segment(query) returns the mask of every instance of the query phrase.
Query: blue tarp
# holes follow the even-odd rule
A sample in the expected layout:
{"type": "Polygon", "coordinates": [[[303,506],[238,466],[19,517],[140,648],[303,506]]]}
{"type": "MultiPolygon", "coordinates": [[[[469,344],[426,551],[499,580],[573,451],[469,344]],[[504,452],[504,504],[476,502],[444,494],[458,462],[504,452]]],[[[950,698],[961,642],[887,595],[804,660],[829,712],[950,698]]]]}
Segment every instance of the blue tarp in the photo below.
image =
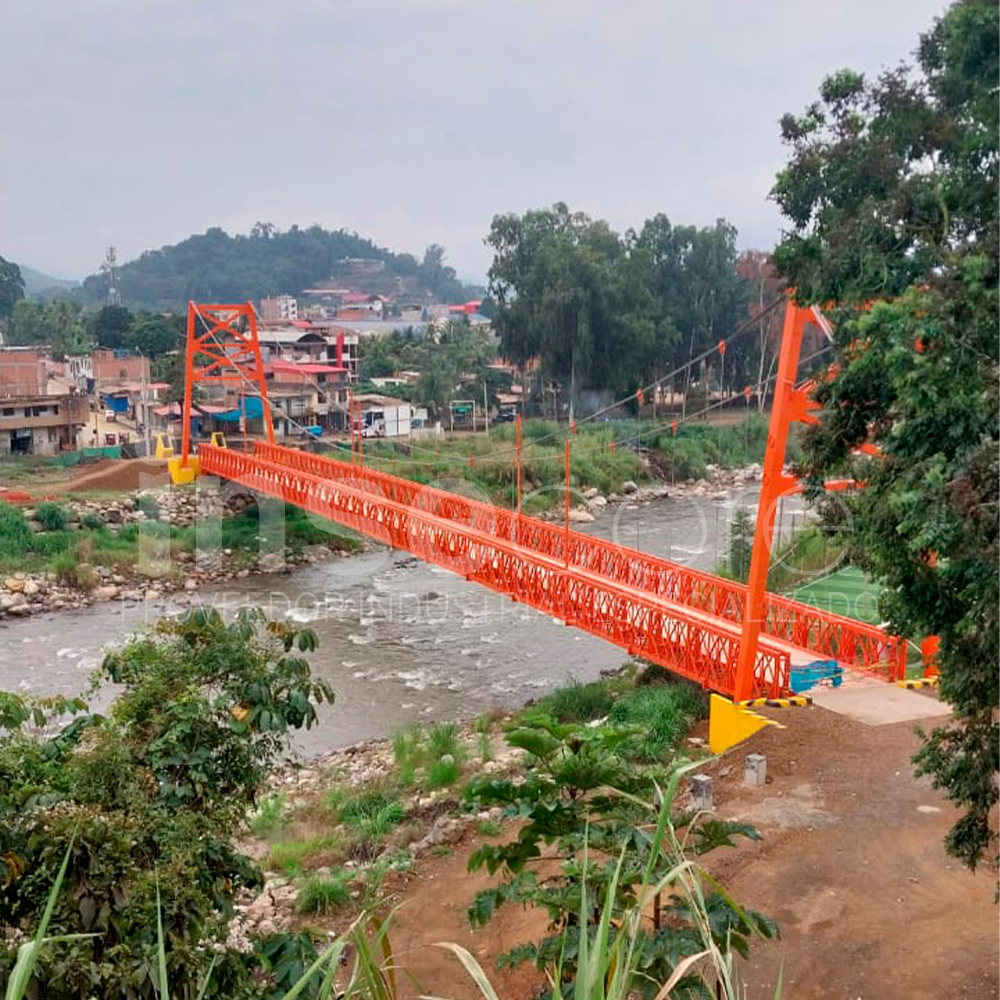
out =
{"type": "Polygon", "coordinates": [[[263,405],[261,400],[256,397],[246,397],[241,407],[221,413],[212,415],[214,419],[221,421],[232,422],[238,422],[243,415],[248,419],[260,419],[263,415],[263,405]]]}

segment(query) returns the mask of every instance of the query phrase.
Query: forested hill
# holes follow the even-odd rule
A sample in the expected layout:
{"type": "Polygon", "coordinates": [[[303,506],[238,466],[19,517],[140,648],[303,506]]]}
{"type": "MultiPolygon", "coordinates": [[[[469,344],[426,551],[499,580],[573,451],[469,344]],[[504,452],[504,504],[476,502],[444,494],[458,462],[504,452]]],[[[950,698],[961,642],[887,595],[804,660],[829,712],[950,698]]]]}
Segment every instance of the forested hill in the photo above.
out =
{"type": "MultiPolygon", "coordinates": [[[[256,301],[264,296],[288,293],[292,295],[330,280],[358,290],[412,295],[417,298],[459,301],[466,291],[453,269],[444,263],[444,249],[436,244],[429,247],[420,261],[411,254],[397,254],[347,230],[328,231],[316,225],[303,230],[295,225],[283,233],[271,225],[258,223],[249,234],[231,236],[218,227],[169,246],[149,251],[119,267],[119,287],[124,305],[152,308],[182,308],[189,299],[204,301],[256,301]],[[384,262],[384,267],[376,273],[344,262],[349,258],[384,262]]],[[[107,297],[107,276],[95,273],[83,282],[82,295],[87,301],[100,302],[107,297]]]]}

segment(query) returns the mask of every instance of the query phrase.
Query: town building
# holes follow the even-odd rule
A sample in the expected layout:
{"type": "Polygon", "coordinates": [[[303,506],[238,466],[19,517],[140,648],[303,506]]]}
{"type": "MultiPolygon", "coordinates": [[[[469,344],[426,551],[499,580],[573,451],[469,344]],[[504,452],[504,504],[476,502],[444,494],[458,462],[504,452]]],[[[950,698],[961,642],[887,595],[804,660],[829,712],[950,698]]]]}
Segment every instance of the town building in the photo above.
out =
{"type": "Polygon", "coordinates": [[[77,391],[48,392],[48,373],[45,361],[37,352],[13,349],[0,350],[0,457],[16,454],[55,455],[61,451],[78,449],[83,443],[83,432],[89,418],[89,401],[86,395],[77,391]]]}
{"type": "Polygon", "coordinates": [[[124,382],[147,383],[151,381],[150,359],[142,355],[108,348],[96,348],[92,353],[92,368],[93,388],[98,391],[110,386],[124,382]]]}
{"type": "Polygon", "coordinates": [[[295,322],[299,317],[297,299],[290,295],[280,295],[261,299],[260,307],[260,316],[263,323],[295,322]]]}

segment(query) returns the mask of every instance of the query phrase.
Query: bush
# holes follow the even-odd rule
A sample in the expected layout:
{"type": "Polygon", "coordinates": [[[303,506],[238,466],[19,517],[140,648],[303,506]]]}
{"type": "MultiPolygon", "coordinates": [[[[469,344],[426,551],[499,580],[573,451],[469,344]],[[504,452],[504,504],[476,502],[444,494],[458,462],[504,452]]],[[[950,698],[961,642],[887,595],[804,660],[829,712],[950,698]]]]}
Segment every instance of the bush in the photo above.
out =
{"type": "Polygon", "coordinates": [[[106,522],[104,518],[101,514],[95,512],[91,512],[84,515],[81,521],[82,526],[91,530],[99,530],[105,526],[106,522]]]}
{"type": "Polygon", "coordinates": [[[98,578],[93,566],[81,560],[75,552],[65,551],[54,556],[49,564],[50,571],[55,575],[58,582],[66,586],[70,586],[87,591],[93,589],[97,584],[98,578]]]}
{"type": "Polygon", "coordinates": [[[295,908],[301,913],[323,916],[329,915],[350,901],[347,873],[340,870],[324,878],[316,877],[307,879],[299,889],[295,908]]]}
{"type": "MultiPolygon", "coordinates": [[[[180,620],[164,622],[106,657],[100,674],[122,688],[106,716],[83,714],[54,733],[35,736],[21,732],[22,712],[0,711],[0,810],[0,910],[8,927],[36,927],[56,872],[70,849],[64,889],[55,904],[48,935],[92,934],[96,937],[46,948],[35,971],[31,994],[57,1000],[133,998],[151,1000],[157,995],[149,976],[136,982],[136,969],[155,966],[157,910],[171,946],[167,958],[172,995],[194,997],[207,969],[215,940],[224,939],[237,892],[261,884],[260,870],[232,847],[266,774],[288,746],[290,731],[316,722],[316,703],[333,697],[325,682],[313,680],[303,654],[315,648],[315,636],[280,623],[267,623],[259,612],[245,612],[229,625],[214,610],[194,609],[180,620]]],[[[208,997],[244,996],[250,973],[243,958],[224,955],[217,963],[208,997]]],[[[0,982],[9,974],[15,953],[0,945],[0,982]]]]}
{"type": "Polygon", "coordinates": [[[628,756],[647,761],[660,760],[686,736],[693,722],[707,714],[707,697],[703,691],[688,683],[676,683],[637,687],[624,696],[611,707],[608,718],[610,722],[639,728],[640,732],[625,745],[624,751],[628,756]]]}
{"type": "Polygon", "coordinates": [[[458,781],[461,773],[460,765],[453,755],[447,754],[428,766],[426,779],[427,788],[434,789],[452,785],[458,781]]]}
{"type": "Polygon", "coordinates": [[[287,803],[286,797],[280,792],[263,797],[259,802],[249,818],[248,825],[252,833],[256,836],[264,838],[273,836],[287,827],[286,807],[287,803]]]}
{"type": "Polygon", "coordinates": [[[539,701],[539,708],[548,713],[561,722],[587,722],[606,716],[614,703],[614,696],[610,688],[606,683],[599,681],[586,684],[573,680],[569,685],[557,689],[539,701]]]}
{"type": "Polygon", "coordinates": [[[45,502],[38,505],[35,511],[35,516],[45,531],[62,531],[66,529],[69,519],[66,509],[56,502],[45,502]]]}

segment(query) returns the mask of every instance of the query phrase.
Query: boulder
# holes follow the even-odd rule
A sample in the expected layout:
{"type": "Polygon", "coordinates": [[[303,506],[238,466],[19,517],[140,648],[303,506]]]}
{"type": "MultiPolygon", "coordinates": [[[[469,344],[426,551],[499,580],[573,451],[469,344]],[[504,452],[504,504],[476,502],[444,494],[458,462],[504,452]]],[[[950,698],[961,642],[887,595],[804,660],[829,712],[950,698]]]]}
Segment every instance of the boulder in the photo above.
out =
{"type": "Polygon", "coordinates": [[[569,521],[575,523],[588,523],[595,521],[595,516],[589,511],[582,508],[572,508],[569,512],[569,521]]]}
{"type": "Polygon", "coordinates": [[[29,579],[24,582],[23,593],[27,596],[32,596],[37,594],[41,591],[38,583],[33,580],[29,579]]]}
{"type": "Polygon", "coordinates": [[[4,588],[12,593],[20,593],[24,590],[25,581],[23,578],[9,577],[4,580],[4,588]]]}
{"type": "Polygon", "coordinates": [[[622,494],[629,495],[636,493],[639,487],[633,480],[627,480],[622,483],[622,494]]]}
{"type": "Polygon", "coordinates": [[[96,587],[90,594],[96,600],[111,600],[119,596],[119,587],[111,584],[107,584],[96,587]]]}

